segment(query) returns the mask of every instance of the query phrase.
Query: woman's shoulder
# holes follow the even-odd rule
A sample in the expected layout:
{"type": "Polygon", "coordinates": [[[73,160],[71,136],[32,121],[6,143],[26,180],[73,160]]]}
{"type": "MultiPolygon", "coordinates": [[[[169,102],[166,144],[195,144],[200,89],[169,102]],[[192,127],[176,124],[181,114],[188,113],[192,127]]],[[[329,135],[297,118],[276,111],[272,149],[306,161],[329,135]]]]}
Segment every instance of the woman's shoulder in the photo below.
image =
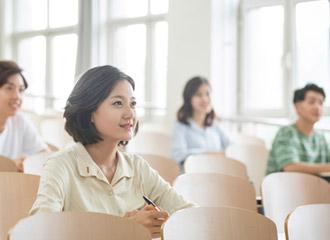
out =
{"type": "Polygon", "coordinates": [[[119,152],[121,156],[124,160],[129,168],[131,168],[134,172],[138,171],[139,172],[145,170],[145,169],[150,167],[147,161],[140,155],[135,153],[131,153],[124,151],[119,151],[119,152]]]}
{"type": "Polygon", "coordinates": [[[52,153],[48,156],[45,164],[47,165],[51,165],[55,167],[57,166],[68,167],[74,165],[75,160],[78,156],[79,152],[78,148],[77,143],[76,143],[68,146],[63,149],[56,152],[52,153]]]}
{"type": "Polygon", "coordinates": [[[177,120],[174,124],[174,131],[181,130],[185,130],[190,128],[191,127],[190,124],[188,124],[178,121],[177,120]]]}

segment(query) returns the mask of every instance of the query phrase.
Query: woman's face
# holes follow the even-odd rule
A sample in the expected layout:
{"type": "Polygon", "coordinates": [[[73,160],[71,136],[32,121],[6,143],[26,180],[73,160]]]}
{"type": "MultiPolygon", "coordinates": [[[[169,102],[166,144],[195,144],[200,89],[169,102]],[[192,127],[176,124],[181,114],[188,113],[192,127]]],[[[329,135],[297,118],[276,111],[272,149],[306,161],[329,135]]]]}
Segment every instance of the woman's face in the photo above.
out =
{"type": "Polygon", "coordinates": [[[100,104],[96,110],[92,115],[92,120],[101,136],[105,141],[112,141],[116,142],[123,141],[127,141],[131,139],[134,135],[134,131],[136,124],[136,113],[135,108],[136,102],[131,84],[125,80],[120,80],[115,86],[107,98],[100,104]]]}
{"type": "Polygon", "coordinates": [[[1,116],[3,116],[7,117],[15,115],[21,106],[22,104],[22,99],[25,89],[23,80],[20,74],[15,74],[8,77],[7,81],[4,85],[0,87],[0,112],[1,116]]]}
{"type": "Polygon", "coordinates": [[[199,87],[197,91],[193,96],[191,100],[191,102],[194,114],[195,113],[199,113],[206,114],[210,112],[212,108],[211,104],[210,93],[210,86],[204,83],[199,87]]]}

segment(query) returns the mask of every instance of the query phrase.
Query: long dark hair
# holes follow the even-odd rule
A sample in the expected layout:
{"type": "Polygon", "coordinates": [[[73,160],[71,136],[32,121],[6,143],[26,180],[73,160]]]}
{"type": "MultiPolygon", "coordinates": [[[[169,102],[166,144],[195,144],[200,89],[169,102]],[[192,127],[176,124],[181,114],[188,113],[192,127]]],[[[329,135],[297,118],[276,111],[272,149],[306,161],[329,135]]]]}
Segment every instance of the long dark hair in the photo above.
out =
{"type": "MultiPolygon", "coordinates": [[[[193,115],[193,108],[191,102],[192,98],[196,93],[201,85],[206,84],[210,87],[210,85],[207,79],[203,77],[197,76],[192,78],[186,83],[186,84],[184,88],[183,95],[183,104],[179,109],[177,113],[177,117],[178,121],[184,124],[189,125],[188,119],[192,117],[193,115]]],[[[204,122],[204,126],[211,126],[213,123],[215,117],[215,113],[213,109],[213,107],[210,112],[206,115],[204,122]]]]}
{"type": "MultiPolygon", "coordinates": [[[[64,116],[66,120],[65,127],[66,131],[72,136],[75,142],[79,142],[84,145],[93,144],[103,140],[100,135],[91,119],[92,113],[96,111],[97,107],[105,100],[115,86],[120,81],[128,81],[134,90],[135,88],[135,84],[133,79],[113,66],[105,65],[106,66],[101,66],[90,69],[81,76],[72,91],[68,99],[65,107],[64,116]]],[[[121,141],[118,145],[126,145],[128,141],[121,141]]],[[[138,121],[135,128],[135,135],[138,130],[138,121]]]]}

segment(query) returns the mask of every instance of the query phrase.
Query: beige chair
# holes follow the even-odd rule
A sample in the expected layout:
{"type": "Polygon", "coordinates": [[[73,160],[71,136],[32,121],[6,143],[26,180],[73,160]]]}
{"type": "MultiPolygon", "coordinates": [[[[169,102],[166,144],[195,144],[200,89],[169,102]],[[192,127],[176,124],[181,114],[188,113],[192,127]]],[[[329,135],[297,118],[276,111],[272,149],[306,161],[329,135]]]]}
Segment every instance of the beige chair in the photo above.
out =
{"type": "Polygon", "coordinates": [[[178,164],[173,160],[162,156],[160,156],[149,154],[141,154],[142,157],[148,162],[151,167],[157,171],[162,178],[171,184],[173,184],[173,183],[176,178],[180,173],[180,168],[178,164]]]}
{"type": "Polygon", "coordinates": [[[136,153],[141,154],[150,154],[162,156],[169,158],[170,158],[170,148],[171,140],[169,135],[162,132],[152,131],[151,130],[145,131],[142,130],[138,132],[138,133],[129,143],[127,146],[127,151],[136,153]]]}
{"type": "Polygon", "coordinates": [[[296,209],[289,215],[285,224],[285,228],[286,238],[290,240],[308,240],[312,239],[319,240],[329,240],[330,236],[330,204],[313,204],[311,205],[305,205],[301,206],[296,209]]]}
{"type": "Polygon", "coordinates": [[[165,223],[163,227],[162,236],[162,240],[176,240],[180,239],[185,240],[187,239],[192,240],[277,240],[276,228],[275,224],[269,219],[261,215],[251,211],[237,208],[225,207],[201,207],[199,208],[190,208],[175,212],[165,223]]]}
{"type": "Polygon", "coordinates": [[[252,181],[256,191],[257,196],[260,196],[260,192],[261,184],[265,175],[267,163],[268,155],[268,151],[264,145],[244,144],[231,144],[226,150],[226,156],[240,161],[246,165],[249,178],[252,181]]]}
{"type": "Polygon", "coordinates": [[[17,172],[17,169],[15,163],[11,159],[1,156],[0,157],[0,172],[17,172]]]}
{"type": "Polygon", "coordinates": [[[12,230],[9,235],[9,240],[88,240],[92,239],[103,240],[121,240],[125,239],[150,240],[151,238],[148,230],[141,225],[133,221],[126,218],[118,217],[100,213],[78,212],[62,212],[60,213],[42,213],[31,216],[20,221],[12,230]]]}
{"type": "Polygon", "coordinates": [[[8,230],[18,222],[21,218],[26,217],[34,202],[36,197],[39,184],[39,177],[37,176],[20,173],[8,173],[2,172],[0,175],[0,187],[1,191],[0,198],[0,240],[4,240],[7,234],[8,230]]]}
{"type": "Polygon", "coordinates": [[[231,141],[236,144],[241,144],[246,145],[244,144],[260,145],[264,146],[266,145],[264,140],[258,137],[250,135],[239,133],[241,134],[234,134],[236,135],[232,136],[231,141]]]}
{"type": "Polygon", "coordinates": [[[228,206],[241,208],[256,211],[257,208],[255,191],[252,185],[248,181],[241,178],[232,176],[215,173],[192,173],[180,175],[174,183],[174,189],[188,200],[194,202],[203,207],[211,207],[228,206]]]}
{"type": "Polygon", "coordinates": [[[271,219],[277,224],[277,228],[280,234],[284,232],[284,227],[285,219],[289,213],[293,211],[296,207],[307,204],[326,203],[330,203],[330,184],[326,181],[318,177],[308,174],[288,172],[282,172],[278,173],[274,173],[267,176],[262,183],[262,196],[265,215],[271,219]]]}
{"type": "Polygon", "coordinates": [[[205,154],[199,154],[195,155],[192,155],[188,157],[184,163],[184,167],[185,173],[196,173],[211,172],[225,174],[243,178],[248,179],[246,166],[239,161],[222,156],[217,156],[205,154]]]}

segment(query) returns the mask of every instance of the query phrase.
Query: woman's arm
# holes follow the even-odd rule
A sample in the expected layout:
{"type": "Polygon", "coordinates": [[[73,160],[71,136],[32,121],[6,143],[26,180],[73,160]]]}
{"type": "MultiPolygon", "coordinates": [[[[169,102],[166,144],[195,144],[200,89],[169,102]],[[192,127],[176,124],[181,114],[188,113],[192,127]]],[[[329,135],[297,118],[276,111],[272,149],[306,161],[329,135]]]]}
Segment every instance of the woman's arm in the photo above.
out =
{"type": "Polygon", "coordinates": [[[37,197],[30,211],[30,215],[32,215],[41,212],[59,212],[63,211],[65,195],[66,191],[65,183],[69,183],[69,179],[64,167],[61,163],[60,159],[50,158],[45,164],[42,175],[40,179],[40,183],[38,191],[37,197]]]}

